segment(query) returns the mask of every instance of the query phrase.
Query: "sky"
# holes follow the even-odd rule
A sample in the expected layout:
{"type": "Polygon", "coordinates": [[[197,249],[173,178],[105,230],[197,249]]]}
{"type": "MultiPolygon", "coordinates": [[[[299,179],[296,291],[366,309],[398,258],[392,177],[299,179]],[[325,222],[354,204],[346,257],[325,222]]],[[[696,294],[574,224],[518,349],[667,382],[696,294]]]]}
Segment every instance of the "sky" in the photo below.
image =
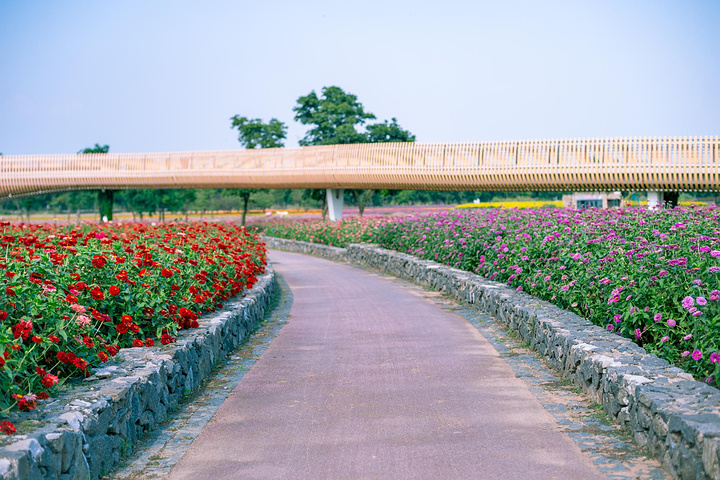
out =
{"type": "Polygon", "coordinates": [[[292,120],[297,98],[333,85],[353,94],[380,121],[394,117],[421,142],[456,142],[553,138],[720,135],[720,1],[669,0],[597,1],[374,1],[202,1],[162,0],[84,1],[0,0],[0,152],[7,154],[72,153],[97,143],[110,145],[110,152],[148,152],[239,149],[236,132],[230,128],[230,116],[238,115],[267,120],[275,117],[288,125],[287,147],[296,147],[307,128],[292,120]]]}

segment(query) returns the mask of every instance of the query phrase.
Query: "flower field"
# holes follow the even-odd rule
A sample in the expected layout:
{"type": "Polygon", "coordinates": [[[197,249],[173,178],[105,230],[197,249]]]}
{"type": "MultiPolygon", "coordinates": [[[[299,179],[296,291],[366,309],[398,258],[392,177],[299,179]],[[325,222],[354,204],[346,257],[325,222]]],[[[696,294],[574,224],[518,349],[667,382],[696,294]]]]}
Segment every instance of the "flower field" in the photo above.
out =
{"type": "MultiPolygon", "coordinates": [[[[266,249],[257,236],[235,226],[209,223],[147,225],[134,223],[77,226],[17,225],[1,222],[0,227],[0,414],[5,415],[12,409],[31,410],[69,377],[89,375],[92,367],[105,362],[123,347],[146,347],[174,342],[178,331],[197,327],[198,316],[222,307],[222,302],[252,286],[266,265],[266,249]]],[[[2,421],[0,431],[11,434],[15,429],[10,422],[2,421]]]]}
{"type": "Polygon", "coordinates": [[[262,232],[269,236],[303,241],[344,248],[352,243],[362,243],[374,241],[376,229],[381,222],[388,221],[386,217],[346,217],[339,222],[303,220],[294,220],[276,221],[265,225],[262,232]]]}
{"type": "Polygon", "coordinates": [[[353,242],[368,242],[479,274],[543,299],[586,318],[609,331],[632,339],[647,350],[692,373],[699,379],[720,387],[720,209],[708,206],[654,211],[642,208],[604,210],[532,209],[469,209],[397,218],[346,219],[341,222],[289,222],[267,227],[266,235],[344,247],[353,242]]]}
{"type": "Polygon", "coordinates": [[[388,222],[379,227],[374,241],[385,247],[473,272],[504,283],[574,312],[613,332],[633,339],[647,350],[691,372],[699,379],[718,386],[720,377],[720,227],[720,209],[704,207],[655,211],[639,208],[604,210],[591,209],[582,211],[562,209],[455,211],[388,222]]]}

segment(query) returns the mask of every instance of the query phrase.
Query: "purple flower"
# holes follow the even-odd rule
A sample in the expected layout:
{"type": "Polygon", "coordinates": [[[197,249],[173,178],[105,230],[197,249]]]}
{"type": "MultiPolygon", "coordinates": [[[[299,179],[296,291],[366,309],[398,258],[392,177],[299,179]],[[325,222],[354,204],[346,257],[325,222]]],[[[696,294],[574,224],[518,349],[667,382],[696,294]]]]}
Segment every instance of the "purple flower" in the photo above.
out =
{"type": "Polygon", "coordinates": [[[709,359],[711,363],[720,363],[720,354],[717,352],[711,353],[709,359]]]}
{"type": "Polygon", "coordinates": [[[690,307],[688,310],[689,313],[693,314],[699,310],[695,307],[690,307]]]}
{"type": "Polygon", "coordinates": [[[661,343],[665,343],[665,342],[669,341],[669,336],[663,336],[661,339],[661,343]]]}
{"type": "Polygon", "coordinates": [[[614,325],[610,324],[608,324],[606,328],[608,331],[612,331],[614,329],[614,325]]]}
{"type": "Polygon", "coordinates": [[[685,336],[684,335],[683,340],[688,340],[692,338],[694,336],[691,334],[689,334],[685,336]]]}
{"type": "Polygon", "coordinates": [[[720,250],[712,250],[710,253],[711,256],[714,257],[720,257],[720,250]]]}
{"type": "Polygon", "coordinates": [[[667,322],[666,322],[669,327],[674,327],[676,325],[676,321],[673,319],[668,319],[667,322]]]}
{"type": "Polygon", "coordinates": [[[570,289],[569,285],[563,285],[561,288],[561,290],[566,291],[570,289]]]}
{"type": "Polygon", "coordinates": [[[523,287],[522,286],[518,286],[516,290],[517,292],[521,292],[523,289],[523,287]]]}
{"type": "Polygon", "coordinates": [[[694,314],[691,314],[695,317],[698,317],[704,314],[703,313],[703,312],[699,310],[696,311],[692,313],[694,314]]]}
{"type": "Polygon", "coordinates": [[[640,339],[642,335],[642,333],[639,328],[637,329],[635,329],[634,334],[636,339],[640,339]]]}
{"type": "Polygon", "coordinates": [[[682,300],[682,306],[683,308],[688,309],[690,308],[694,305],[694,301],[693,297],[687,296],[682,300]]]}
{"type": "Polygon", "coordinates": [[[697,304],[703,306],[707,304],[707,301],[705,297],[700,296],[696,298],[696,300],[697,304]]]}
{"type": "Polygon", "coordinates": [[[662,319],[662,314],[660,313],[656,313],[653,318],[655,322],[660,322],[662,319]]]}
{"type": "Polygon", "coordinates": [[[627,296],[625,300],[625,301],[629,301],[632,297],[631,293],[630,295],[627,296]]]}
{"type": "Polygon", "coordinates": [[[699,361],[702,357],[703,356],[701,351],[699,350],[695,350],[692,354],[692,358],[697,361],[699,361]]]}
{"type": "Polygon", "coordinates": [[[720,272],[720,267],[716,266],[713,266],[709,268],[708,271],[712,273],[720,272]]]}
{"type": "Polygon", "coordinates": [[[689,351],[685,351],[683,352],[682,352],[681,356],[684,357],[688,356],[690,353],[689,351]]]}
{"type": "Polygon", "coordinates": [[[619,323],[621,320],[621,314],[615,314],[613,318],[615,323],[619,323]]]}

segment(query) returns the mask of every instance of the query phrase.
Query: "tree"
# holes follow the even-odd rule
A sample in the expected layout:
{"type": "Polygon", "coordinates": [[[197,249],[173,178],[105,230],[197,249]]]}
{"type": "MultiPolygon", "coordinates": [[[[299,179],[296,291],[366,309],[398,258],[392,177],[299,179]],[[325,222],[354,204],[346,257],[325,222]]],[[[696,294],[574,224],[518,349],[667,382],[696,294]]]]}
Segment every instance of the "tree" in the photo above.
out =
{"type": "MultiPolygon", "coordinates": [[[[112,221],[113,217],[114,190],[102,189],[98,191],[98,203],[101,221],[112,221]]],[[[97,142],[94,147],[85,148],[77,153],[81,154],[107,154],[109,151],[109,145],[100,146],[97,142]]]]}
{"type": "MultiPolygon", "coordinates": [[[[267,148],[283,148],[286,136],[287,128],[284,123],[274,118],[267,123],[263,123],[261,119],[250,119],[236,115],[231,118],[231,128],[238,128],[238,140],[246,149],[267,148]]],[[[241,224],[245,226],[250,197],[261,190],[256,189],[230,189],[227,193],[240,197],[243,206],[243,210],[241,224]]]]}
{"type": "MultiPolygon", "coordinates": [[[[374,114],[367,112],[354,94],[346,93],[339,86],[323,87],[322,97],[318,97],[314,90],[307,95],[298,99],[298,105],[292,109],[296,114],[294,118],[302,124],[311,126],[304,137],[299,143],[304,146],[315,145],[369,143],[394,142],[415,142],[415,136],[408,131],[401,128],[393,116],[391,123],[386,122],[368,125],[365,132],[357,130],[369,120],[376,118],[374,114]]],[[[351,189],[346,192],[351,195],[358,207],[359,215],[363,216],[365,207],[373,197],[374,189],[351,189]]],[[[325,193],[312,192],[307,196],[315,198],[325,193]]]]}
{"type": "Polygon", "coordinates": [[[318,97],[314,90],[304,97],[297,98],[297,106],[292,109],[296,114],[294,119],[304,125],[311,125],[304,138],[299,141],[300,146],[366,143],[366,136],[357,131],[356,127],[363,125],[367,120],[376,119],[375,115],[364,110],[356,95],[344,92],[341,88],[334,86],[322,88],[322,98],[318,97]]]}

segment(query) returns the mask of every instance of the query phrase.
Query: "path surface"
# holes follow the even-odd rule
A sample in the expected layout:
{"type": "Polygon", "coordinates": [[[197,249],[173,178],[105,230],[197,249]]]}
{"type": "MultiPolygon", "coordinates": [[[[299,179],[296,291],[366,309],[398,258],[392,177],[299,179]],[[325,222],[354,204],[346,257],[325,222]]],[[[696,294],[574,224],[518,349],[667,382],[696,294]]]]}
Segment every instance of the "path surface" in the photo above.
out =
{"type": "Polygon", "coordinates": [[[463,318],[386,279],[352,267],[302,255],[272,251],[271,258],[277,271],[285,278],[294,294],[290,320],[210,421],[172,471],[170,479],[274,478],[279,479],[596,479],[605,478],[561,428],[484,337],[463,318]]]}

